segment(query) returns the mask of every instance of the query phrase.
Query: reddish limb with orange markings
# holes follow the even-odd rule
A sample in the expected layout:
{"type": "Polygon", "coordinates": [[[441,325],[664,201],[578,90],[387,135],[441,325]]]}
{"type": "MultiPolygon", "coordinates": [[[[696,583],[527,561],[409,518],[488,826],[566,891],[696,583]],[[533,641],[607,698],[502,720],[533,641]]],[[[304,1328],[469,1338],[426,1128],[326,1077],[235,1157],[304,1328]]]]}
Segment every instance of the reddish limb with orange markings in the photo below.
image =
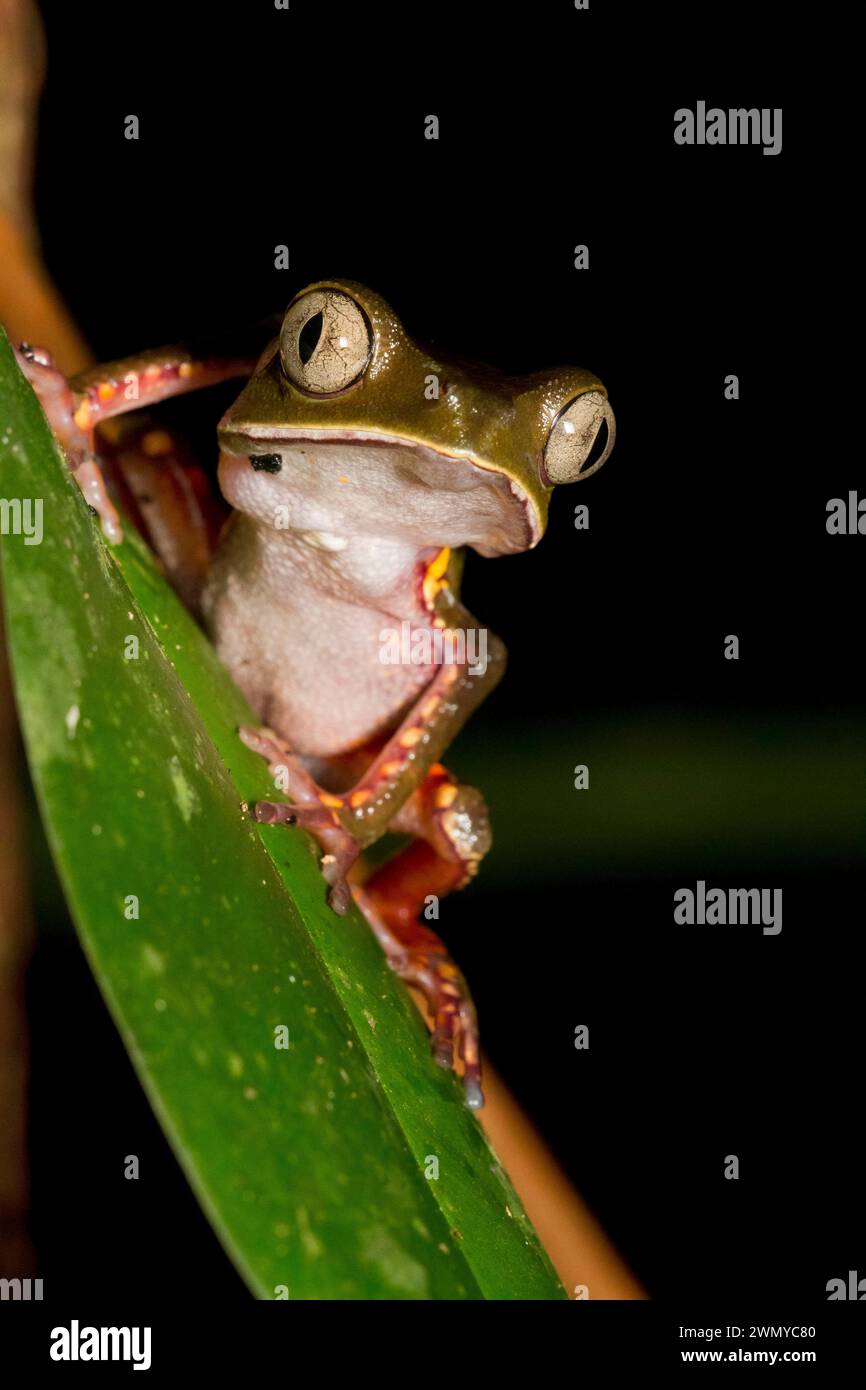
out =
{"type": "MultiPolygon", "coordinates": [[[[49,353],[22,343],[16,354],[18,363],[37,395],[86,501],[99,515],[106,540],[118,544],[123,534],[118,511],[109,491],[94,440],[94,430],[113,417],[194,390],[250,373],[255,365],[254,357],[205,358],[196,356],[181,346],[149,351],[117,362],[86,370],[68,381],[53,365],[49,353]]],[[[162,471],[169,471],[167,458],[162,471]]]]}

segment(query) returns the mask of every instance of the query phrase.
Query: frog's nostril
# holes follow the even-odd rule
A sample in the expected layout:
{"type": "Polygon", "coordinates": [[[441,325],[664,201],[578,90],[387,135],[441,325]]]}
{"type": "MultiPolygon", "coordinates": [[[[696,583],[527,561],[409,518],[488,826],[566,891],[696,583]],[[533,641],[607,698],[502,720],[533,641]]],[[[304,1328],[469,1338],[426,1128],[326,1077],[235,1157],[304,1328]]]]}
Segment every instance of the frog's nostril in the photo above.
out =
{"type": "Polygon", "coordinates": [[[252,466],[255,471],[262,471],[273,474],[281,472],[282,462],[280,454],[249,455],[249,460],[252,466]]]}

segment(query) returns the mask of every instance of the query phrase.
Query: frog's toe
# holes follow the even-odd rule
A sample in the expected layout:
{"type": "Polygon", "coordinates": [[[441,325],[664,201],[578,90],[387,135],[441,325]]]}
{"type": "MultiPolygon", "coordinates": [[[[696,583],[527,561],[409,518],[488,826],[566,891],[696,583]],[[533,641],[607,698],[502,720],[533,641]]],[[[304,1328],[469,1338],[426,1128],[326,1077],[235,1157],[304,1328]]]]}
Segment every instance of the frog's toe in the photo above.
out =
{"type": "Polygon", "coordinates": [[[460,972],[444,951],[427,949],[409,951],[403,959],[392,962],[395,970],[406,982],[422,991],[433,1019],[431,1049],[435,1063],[444,1069],[458,1070],[458,1062],[462,1064],[462,1076],[467,1106],[474,1109],[481,1108],[484,1102],[481,1080],[479,1037],[476,1012],[465,981],[460,972]]]}
{"type": "Polygon", "coordinates": [[[458,1049],[463,1065],[463,1081],[466,1104],[470,1109],[481,1109],[484,1105],[484,1096],[481,1083],[481,1068],[479,1038],[476,1013],[468,993],[461,999],[458,1049]]]}
{"type": "Polygon", "coordinates": [[[241,725],[238,730],[238,734],[242,742],[252,751],[264,759],[270,764],[279,764],[280,760],[290,756],[290,749],[287,743],[283,740],[272,730],[266,727],[255,729],[249,726],[241,725]]]}
{"type": "Polygon", "coordinates": [[[320,864],[322,874],[329,887],[328,903],[332,910],[342,916],[346,914],[352,900],[352,893],[347,880],[347,872],[358,856],[358,846],[353,841],[342,848],[338,847],[336,853],[330,852],[323,855],[320,864]]]}
{"type": "Polygon", "coordinates": [[[254,818],[259,824],[283,824],[292,826],[299,825],[311,831],[333,826],[333,817],[331,812],[326,808],[316,804],[297,804],[266,801],[256,801],[249,806],[254,818]]]}
{"type": "Polygon", "coordinates": [[[474,1077],[464,1076],[464,1088],[466,1103],[469,1108],[474,1109],[479,1109],[484,1107],[484,1095],[479,1080],[474,1077]]]}

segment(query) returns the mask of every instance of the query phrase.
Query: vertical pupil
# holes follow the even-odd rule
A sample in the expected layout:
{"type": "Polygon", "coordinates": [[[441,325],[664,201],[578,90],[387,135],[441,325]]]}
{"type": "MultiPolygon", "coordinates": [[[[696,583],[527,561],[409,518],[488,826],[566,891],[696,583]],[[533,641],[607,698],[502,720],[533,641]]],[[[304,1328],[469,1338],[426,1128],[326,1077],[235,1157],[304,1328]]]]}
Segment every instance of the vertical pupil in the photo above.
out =
{"type": "Polygon", "coordinates": [[[608,436],[608,425],[606,419],[602,419],[601,423],[589,448],[586,456],[579,469],[580,473],[587,472],[601,456],[607,446],[608,436]]]}
{"type": "Polygon", "coordinates": [[[298,338],[298,351],[301,362],[306,364],[313,355],[320,339],[323,325],[323,316],[321,312],[317,312],[308,319],[300,331],[298,338]]]}

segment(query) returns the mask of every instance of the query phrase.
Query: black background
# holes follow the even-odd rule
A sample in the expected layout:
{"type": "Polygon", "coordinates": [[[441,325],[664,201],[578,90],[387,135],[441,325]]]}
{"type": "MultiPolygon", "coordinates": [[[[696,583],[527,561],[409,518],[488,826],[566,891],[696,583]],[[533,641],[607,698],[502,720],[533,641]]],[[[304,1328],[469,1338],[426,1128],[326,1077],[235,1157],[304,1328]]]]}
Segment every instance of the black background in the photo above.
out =
{"type": "MultiPolygon", "coordinates": [[[[422,338],[514,371],[576,361],[602,376],[616,410],[619,436],[612,460],[594,480],[554,497],[549,534],[533,554],[488,562],[470,556],[464,590],[470,607],[508,642],[509,674],[464,739],[561,722],[579,729],[603,718],[747,721],[770,730],[783,717],[803,721],[820,747],[859,699],[856,563],[863,540],[826,536],[825,502],[857,486],[851,459],[836,447],[827,343],[807,329],[807,313],[828,291],[816,249],[821,132],[785,90],[776,46],[787,10],[604,5],[577,13],[567,0],[514,9],[485,4],[431,6],[302,4],[285,13],[259,3],[112,7],[44,3],[50,63],[40,131],[38,205],[46,260],[97,354],[104,359],[191,333],[219,332],[280,309],[308,281],[335,274],[373,285],[422,338]],[[710,105],[784,107],[784,149],[676,147],[672,113],[701,99],[710,105]],[[570,513],[577,500],[590,505],[591,529],[576,538],[570,513]],[[724,634],[740,635],[741,660],[722,660],[724,634]],[[274,270],[274,246],[290,245],[291,270],[274,270]],[[589,244],[590,271],[573,269],[575,244],[589,244]],[[739,375],[741,400],[724,400],[724,376],[739,375]],[[125,115],[140,117],[140,141],[124,140],[125,115]],[[425,115],[441,119],[439,142],[424,140],[425,115]]],[[[673,926],[669,876],[582,874],[572,883],[484,888],[484,874],[443,912],[442,930],[473,984],[489,1051],[651,1294],[825,1295],[826,1280],[866,1266],[859,1193],[863,1141],[854,1134],[861,1065],[860,984],[850,961],[862,920],[862,866],[814,869],[806,859],[771,879],[786,895],[783,934],[689,934],[673,926]],[[577,1021],[591,1024],[591,1050],[576,1054],[569,1039],[577,1021]],[[721,1177],[727,1153],[740,1154],[741,1181],[721,1177]]],[[[42,1274],[100,1293],[120,1276],[127,1293],[140,1289],[243,1295],[151,1117],[76,945],[59,933],[42,938],[32,976],[34,1214],[42,1274]],[[117,1154],[137,1152],[151,1181],[124,1182],[117,1154]]],[[[700,858],[681,864],[678,884],[703,877],[700,858]]],[[[202,421],[185,403],[170,407],[196,433],[202,421]]],[[[730,883],[764,880],[731,860],[730,883]]]]}

